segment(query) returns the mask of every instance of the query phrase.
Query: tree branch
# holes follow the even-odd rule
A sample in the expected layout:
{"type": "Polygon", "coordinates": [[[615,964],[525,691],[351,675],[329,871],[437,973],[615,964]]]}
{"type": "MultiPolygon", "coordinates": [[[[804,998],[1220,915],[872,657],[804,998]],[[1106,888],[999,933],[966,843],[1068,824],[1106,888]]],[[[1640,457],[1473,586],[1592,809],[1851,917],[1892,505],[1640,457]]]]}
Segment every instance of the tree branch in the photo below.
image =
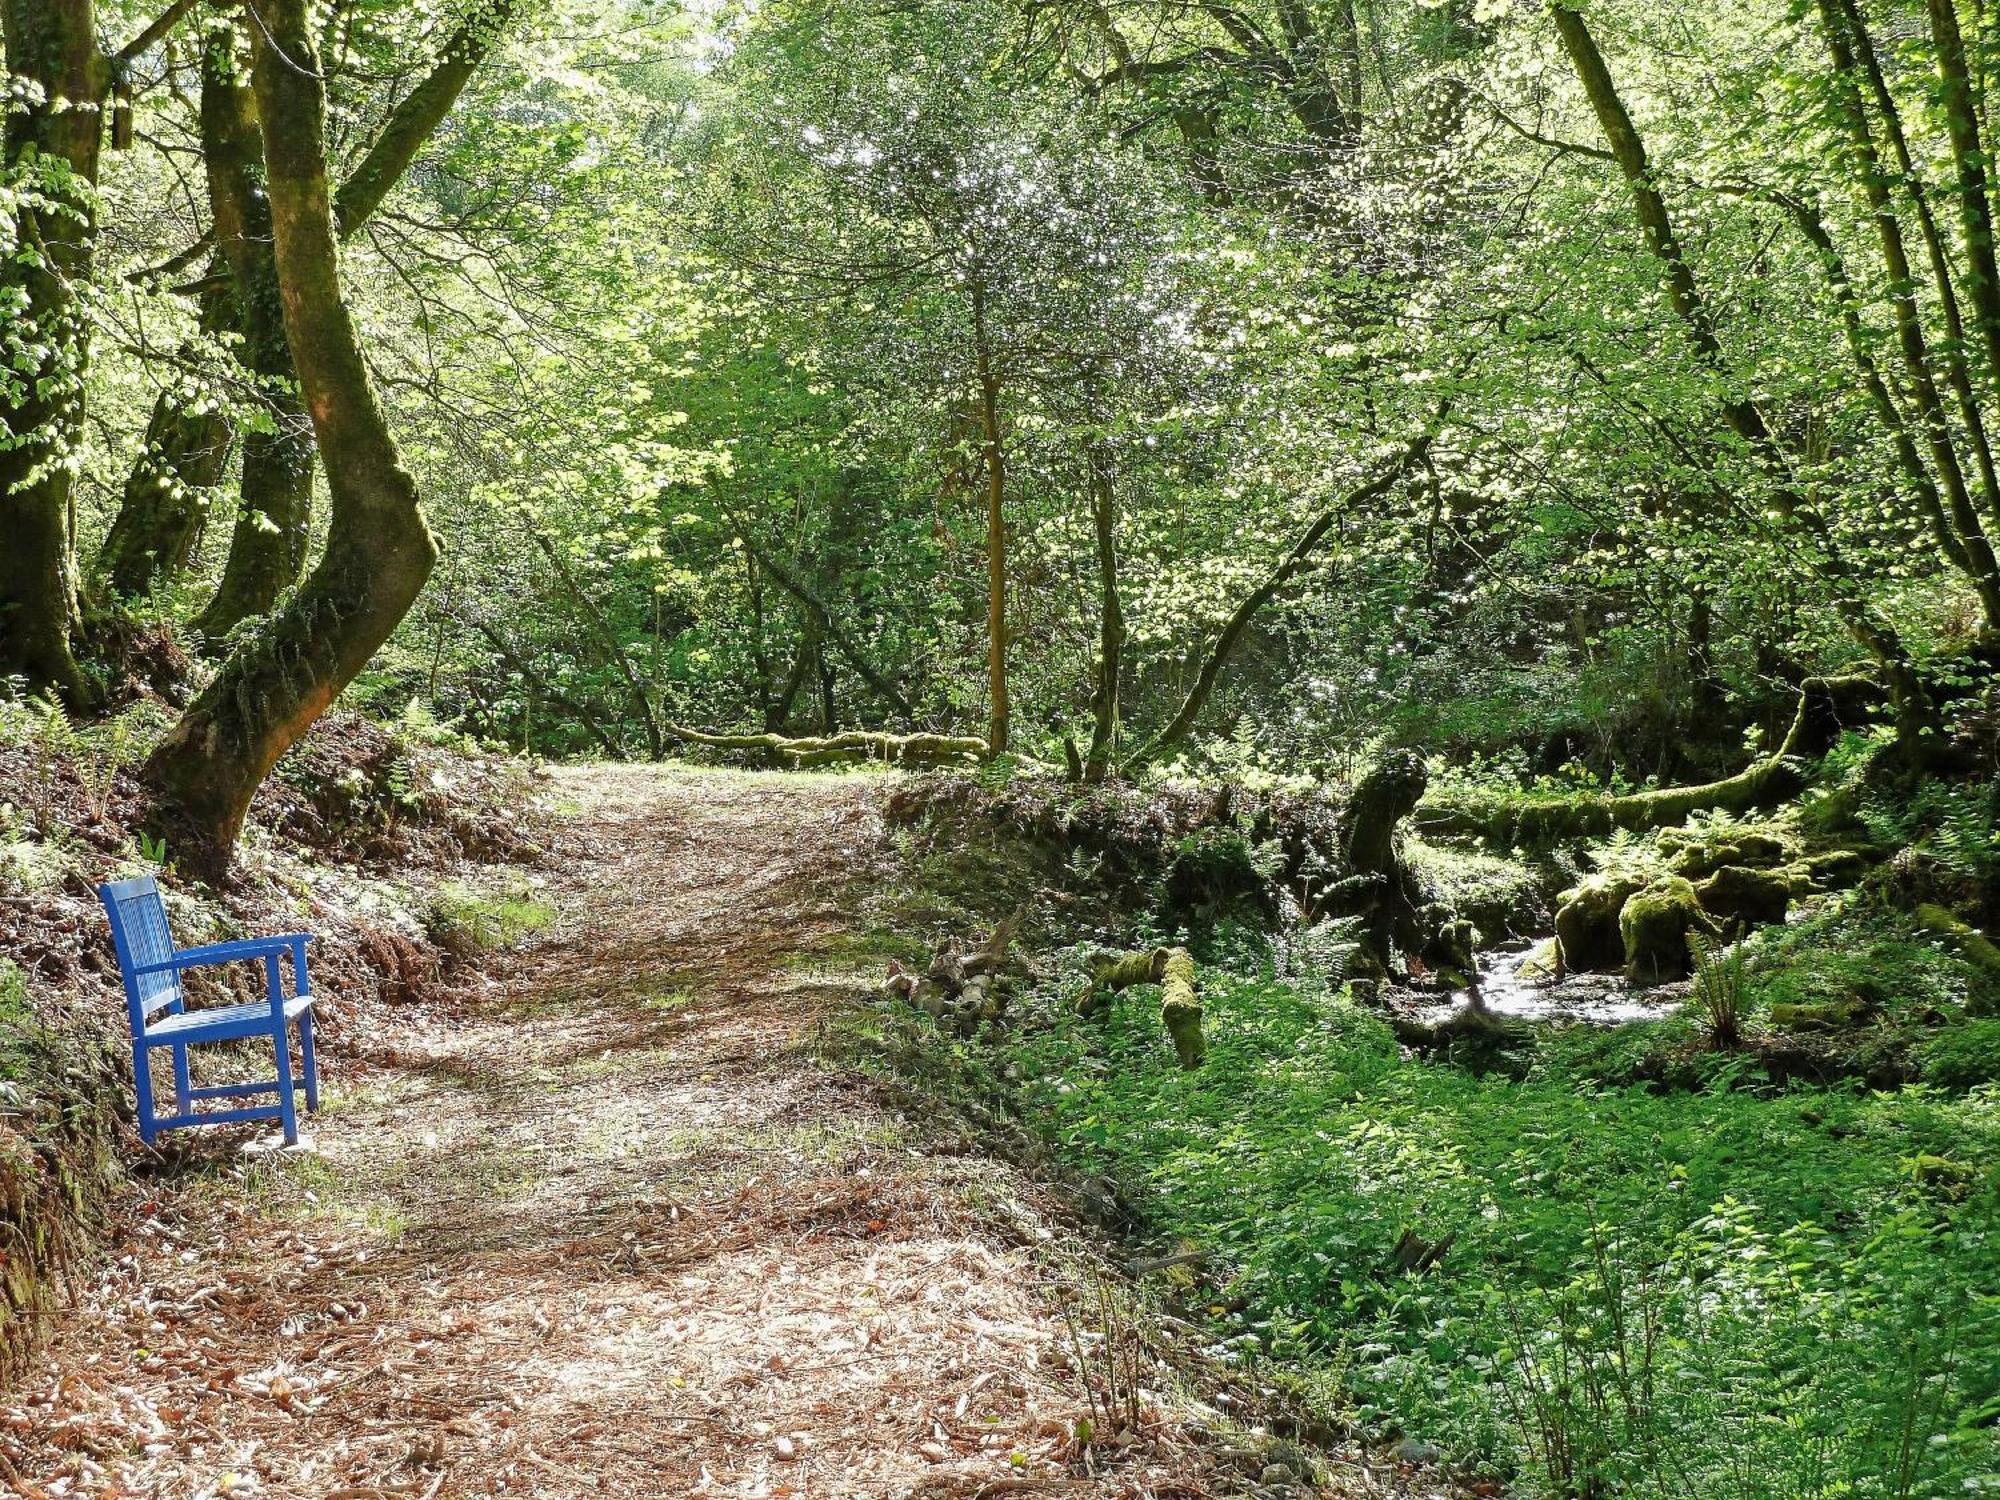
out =
{"type": "Polygon", "coordinates": [[[350,236],[373,215],[454,105],[466,85],[518,11],[517,0],[492,0],[465,21],[447,42],[437,66],[394,109],[360,163],[340,185],[334,198],[337,229],[342,238],[350,236]]]}
{"type": "Polygon", "coordinates": [[[123,69],[161,41],[201,0],[175,0],[172,4],[142,32],[110,59],[115,69],[123,69]]]}

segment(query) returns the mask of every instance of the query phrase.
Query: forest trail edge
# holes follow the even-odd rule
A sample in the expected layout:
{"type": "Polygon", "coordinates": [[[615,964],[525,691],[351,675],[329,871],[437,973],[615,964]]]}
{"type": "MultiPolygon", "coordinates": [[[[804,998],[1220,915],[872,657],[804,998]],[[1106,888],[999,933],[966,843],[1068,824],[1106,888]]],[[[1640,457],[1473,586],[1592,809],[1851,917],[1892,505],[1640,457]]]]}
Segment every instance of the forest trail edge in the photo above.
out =
{"type": "Polygon", "coordinates": [[[0,1411],[34,1465],[0,1477],[24,1495],[447,1500],[466,1495],[782,1496],[1208,1495],[1262,1487],[1214,1471],[1226,1452],[1191,1441],[1176,1397],[1150,1400],[1142,1440],[1098,1477],[1074,1464],[1085,1355],[1059,1307],[1046,1249],[1064,1233],[1031,1183],[989,1159],[924,1151],[868,1087],[815,1059],[830,1012],[856,988],[815,962],[847,929],[842,893],[884,855],[868,781],[852,777],[772,777],[592,765],[557,771],[558,791],[574,805],[552,883],[561,919],[535,946],[494,963],[487,997],[412,1034],[364,1042],[362,1065],[334,1059],[332,1108],[311,1126],[316,1152],[277,1163],[246,1156],[139,1186],[113,1262],[57,1323],[46,1371],[0,1411]]]}

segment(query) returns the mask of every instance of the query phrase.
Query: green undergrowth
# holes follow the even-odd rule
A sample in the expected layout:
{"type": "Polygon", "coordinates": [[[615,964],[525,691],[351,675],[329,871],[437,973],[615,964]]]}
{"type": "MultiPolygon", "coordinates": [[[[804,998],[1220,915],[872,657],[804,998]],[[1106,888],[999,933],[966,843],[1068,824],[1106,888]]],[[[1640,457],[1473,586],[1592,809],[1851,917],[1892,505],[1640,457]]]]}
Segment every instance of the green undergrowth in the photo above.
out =
{"type": "MultiPolygon", "coordinates": [[[[2000,1093],[1753,1088],[1741,1060],[1715,1054],[1695,1092],[1604,1084],[1616,1048],[1697,1047],[1697,1022],[1679,1018],[1642,1029],[1549,1031],[1520,1081],[1407,1058],[1386,1025],[1327,988],[1203,970],[1210,1052],[1199,1073],[1176,1068],[1144,989],[1095,1022],[1073,1015],[1074,955],[1030,998],[1010,1029],[981,1043],[929,1043],[971,1097],[994,1099],[1077,1180],[1111,1182],[1147,1238],[1211,1253],[1211,1280],[1190,1298],[1221,1348],[1272,1376],[1337,1394],[1347,1416],[1380,1435],[1410,1434],[1530,1495],[1800,1496],[2000,1493],[1994,1426],[2000,1417],[2000,1093]]],[[[1963,1053],[2000,1041],[1958,1028],[1963,1053]]]]}
{"type": "Polygon", "coordinates": [[[464,881],[446,881],[431,897],[424,915],[428,935],[447,951],[464,956],[512,947],[546,928],[555,918],[555,908],[538,896],[539,879],[511,870],[502,883],[487,889],[464,881]]]}

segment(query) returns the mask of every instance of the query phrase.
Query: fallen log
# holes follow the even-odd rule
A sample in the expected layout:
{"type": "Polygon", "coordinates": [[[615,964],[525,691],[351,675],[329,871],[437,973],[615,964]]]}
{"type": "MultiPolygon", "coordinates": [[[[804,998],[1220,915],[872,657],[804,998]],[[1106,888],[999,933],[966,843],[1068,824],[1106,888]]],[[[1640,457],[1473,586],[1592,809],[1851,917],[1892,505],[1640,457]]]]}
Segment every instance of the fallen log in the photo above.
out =
{"type": "Polygon", "coordinates": [[[1871,692],[1879,700],[1881,689],[1863,677],[1813,678],[1803,684],[1792,724],[1778,748],[1731,777],[1703,784],[1666,788],[1620,796],[1596,794],[1534,802],[1506,796],[1471,796],[1419,805],[1413,824],[1423,834],[1467,835],[1515,845],[1531,845],[1608,836],[1619,829],[1640,832],[1682,824],[1696,813],[1711,811],[1744,812],[1776,805],[1795,797],[1806,785],[1804,758],[1825,752],[1847,711],[1871,692]]]}
{"type": "Polygon", "coordinates": [[[1185,1070],[1199,1069],[1205,1057],[1205,1042],[1202,1031],[1203,1011],[1198,992],[1196,965],[1185,948],[1162,947],[1134,952],[1097,951],[1087,961],[1093,988],[1079,1005],[1080,1014],[1094,1014],[1108,1004],[1110,996],[1136,984],[1158,984],[1163,989],[1159,1016],[1185,1070]]]}
{"type": "Polygon", "coordinates": [[[664,727],[669,737],[681,743],[715,749],[765,753],[785,759],[797,767],[870,761],[896,765],[930,767],[974,765],[985,759],[986,743],[980,738],[919,732],[905,735],[876,731],[850,731],[828,736],[794,738],[772,733],[740,734],[714,734],[670,724],[664,727]]]}
{"type": "Polygon", "coordinates": [[[1012,942],[1027,914],[1024,907],[1000,922],[980,944],[968,952],[957,938],[950,938],[938,948],[928,968],[917,974],[892,961],[882,993],[906,1002],[934,1017],[941,1025],[967,1036],[975,1032],[980,1024],[1001,1019],[1018,979],[1029,971],[1010,954],[1012,942]]]}

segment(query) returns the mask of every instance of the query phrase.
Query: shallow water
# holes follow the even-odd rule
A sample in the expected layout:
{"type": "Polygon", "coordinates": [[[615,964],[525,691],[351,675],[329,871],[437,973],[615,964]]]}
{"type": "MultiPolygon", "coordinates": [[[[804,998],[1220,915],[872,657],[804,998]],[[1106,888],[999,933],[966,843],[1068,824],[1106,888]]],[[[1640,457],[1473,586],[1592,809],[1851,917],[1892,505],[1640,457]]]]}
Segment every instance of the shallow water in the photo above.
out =
{"type": "MultiPolygon", "coordinates": [[[[1684,983],[1635,990],[1616,974],[1575,974],[1553,982],[1521,973],[1538,944],[1533,943],[1480,954],[1481,994],[1496,1017],[1531,1022],[1576,1022],[1608,1026],[1660,1019],[1673,1013],[1685,1001],[1690,987],[1684,983]]],[[[1435,1023],[1445,1019],[1467,1002],[1463,990],[1420,1013],[1423,1020],[1435,1023]]]]}

